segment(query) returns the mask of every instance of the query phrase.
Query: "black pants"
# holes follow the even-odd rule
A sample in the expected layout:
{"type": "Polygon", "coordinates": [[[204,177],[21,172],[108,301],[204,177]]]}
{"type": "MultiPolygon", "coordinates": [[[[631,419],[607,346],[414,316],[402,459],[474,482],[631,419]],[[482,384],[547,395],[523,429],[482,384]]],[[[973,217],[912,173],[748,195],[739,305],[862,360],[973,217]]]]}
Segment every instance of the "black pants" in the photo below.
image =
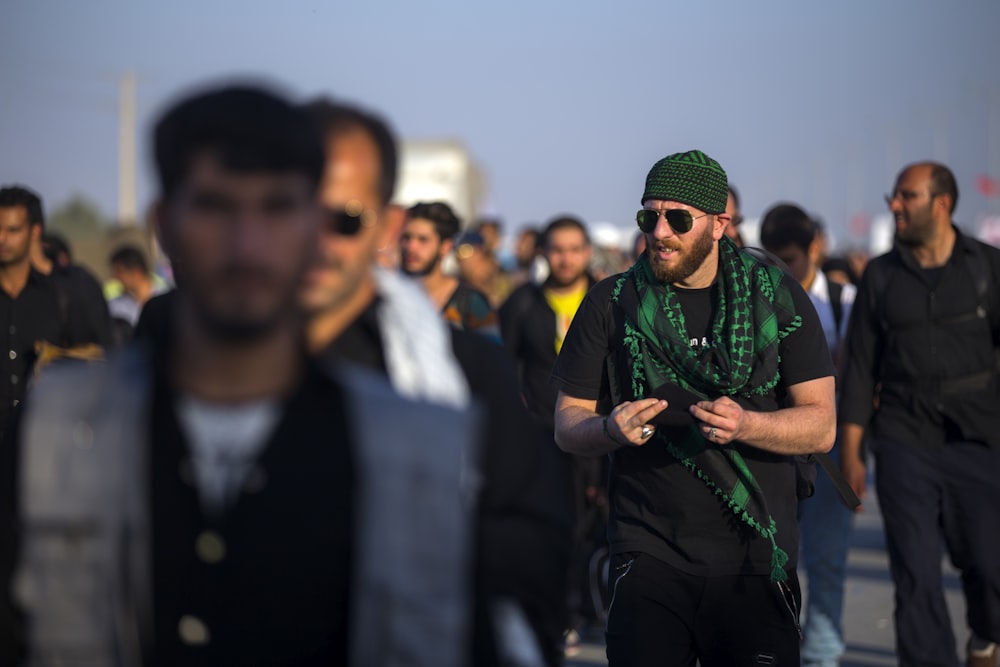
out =
{"type": "Polygon", "coordinates": [[[967,621],[972,632],[984,639],[1000,642],[1000,447],[989,447],[978,443],[952,442],[940,447],[920,447],[877,438],[873,443],[878,497],[883,517],[895,591],[895,622],[897,650],[900,666],[955,666],[957,650],[944,595],[941,564],[942,538],[954,565],[960,570],[967,607],[967,621]]]}
{"type": "Polygon", "coordinates": [[[778,585],[765,576],[727,576],[703,577],[686,574],[653,557],[643,554],[614,557],[611,572],[613,592],[607,627],[607,653],[610,667],[669,667],[694,666],[697,659],[702,667],[754,667],[760,665],[783,667],[800,667],[798,615],[800,593],[794,572],[789,574],[789,582],[778,585]]]}

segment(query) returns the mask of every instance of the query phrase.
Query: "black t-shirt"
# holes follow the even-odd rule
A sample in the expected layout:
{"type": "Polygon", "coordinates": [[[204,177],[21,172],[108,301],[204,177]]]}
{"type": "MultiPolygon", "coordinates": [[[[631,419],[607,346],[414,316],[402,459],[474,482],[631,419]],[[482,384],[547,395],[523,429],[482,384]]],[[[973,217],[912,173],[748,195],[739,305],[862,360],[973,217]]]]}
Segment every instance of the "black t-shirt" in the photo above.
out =
{"type": "MultiPolygon", "coordinates": [[[[622,447],[612,453],[609,487],[610,508],[609,537],[612,553],[644,552],[694,575],[769,574],[772,546],[735,517],[718,496],[660,444],[654,443],[641,447],[622,447]]],[[[605,359],[622,345],[622,309],[609,305],[617,275],[598,283],[585,298],[569,330],[552,375],[562,392],[577,398],[597,400],[599,413],[607,414],[612,408],[605,359]]],[[[782,406],[788,386],[835,374],[818,317],[808,296],[800,286],[789,279],[787,283],[803,325],[780,342],[779,385],[767,395],[736,399],[744,408],[756,411],[773,411],[782,406]]],[[[778,544],[791,557],[787,568],[795,567],[798,544],[796,517],[797,500],[793,459],[737,443],[737,447],[764,493],[769,510],[776,523],[778,544]]],[[[677,292],[692,346],[703,349],[711,346],[711,314],[718,295],[715,287],[677,292]]],[[[617,386],[631,386],[619,378],[617,386]]]]}

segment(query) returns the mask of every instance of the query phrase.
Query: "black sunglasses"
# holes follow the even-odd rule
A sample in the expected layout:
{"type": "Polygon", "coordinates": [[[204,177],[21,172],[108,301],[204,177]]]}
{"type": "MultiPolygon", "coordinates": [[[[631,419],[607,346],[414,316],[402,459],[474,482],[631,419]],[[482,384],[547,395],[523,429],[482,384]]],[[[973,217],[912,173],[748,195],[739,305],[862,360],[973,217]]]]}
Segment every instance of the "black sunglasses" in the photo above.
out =
{"type": "Polygon", "coordinates": [[[691,230],[694,220],[709,215],[708,213],[693,217],[690,211],[683,209],[670,209],[662,211],[643,209],[639,210],[636,215],[636,219],[639,229],[645,233],[652,233],[655,229],[661,215],[665,217],[671,228],[677,233],[685,233],[691,230]]]}
{"type": "Polygon", "coordinates": [[[325,208],[323,229],[330,234],[341,236],[354,236],[364,227],[372,227],[376,221],[374,212],[363,208],[358,202],[351,201],[343,208],[325,208]]]}

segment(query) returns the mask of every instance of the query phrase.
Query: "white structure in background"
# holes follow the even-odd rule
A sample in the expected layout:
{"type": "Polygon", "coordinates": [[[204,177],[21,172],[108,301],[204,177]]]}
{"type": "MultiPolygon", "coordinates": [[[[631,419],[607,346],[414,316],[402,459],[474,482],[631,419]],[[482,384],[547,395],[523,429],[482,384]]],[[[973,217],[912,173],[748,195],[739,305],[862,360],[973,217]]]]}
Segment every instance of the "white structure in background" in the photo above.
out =
{"type": "Polygon", "coordinates": [[[471,224],[477,216],[483,191],[483,180],[480,172],[463,145],[456,141],[417,141],[402,142],[396,193],[394,201],[400,205],[408,207],[418,202],[442,201],[450,205],[462,221],[464,226],[471,224]]]}
{"type": "Polygon", "coordinates": [[[872,218],[869,235],[869,253],[871,257],[876,257],[889,251],[893,245],[895,233],[895,224],[894,217],[890,214],[880,214],[872,218]]]}

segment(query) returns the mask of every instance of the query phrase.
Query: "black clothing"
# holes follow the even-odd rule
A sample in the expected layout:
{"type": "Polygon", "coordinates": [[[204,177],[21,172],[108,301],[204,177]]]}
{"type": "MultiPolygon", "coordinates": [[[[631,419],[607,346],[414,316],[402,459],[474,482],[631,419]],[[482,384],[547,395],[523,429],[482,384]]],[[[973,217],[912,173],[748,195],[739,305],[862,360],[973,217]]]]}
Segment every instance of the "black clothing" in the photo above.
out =
{"type": "MultiPolygon", "coordinates": [[[[662,446],[622,447],[612,452],[609,491],[610,512],[609,537],[612,554],[643,551],[684,572],[696,575],[770,574],[772,545],[735,519],[718,496],[662,446]]],[[[608,306],[617,275],[598,283],[589,293],[575,316],[552,375],[562,392],[577,398],[598,400],[598,413],[608,414],[612,408],[606,358],[625,354],[623,310],[608,306]]],[[[779,383],[769,394],[736,399],[744,408],[756,411],[775,411],[784,405],[787,387],[835,374],[817,314],[807,294],[795,281],[787,282],[798,315],[802,316],[802,326],[779,342],[779,383]]],[[[794,570],[798,549],[796,521],[797,502],[794,459],[737,443],[737,448],[759,484],[777,526],[777,543],[790,557],[785,569],[794,570]]],[[[715,288],[677,291],[686,322],[692,322],[690,346],[710,352],[713,345],[709,323],[715,288]]],[[[628,362],[615,363],[618,387],[631,387],[628,362]]]]}
{"type": "MultiPolygon", "coordinates": [[[[515,362],[522,394],[528,409],[550,432],[554,430],[554,411],[558,390],[550,381],[551,373],[557,357],[555,346],[556,336],[556,315],[547,302],[544,292],[545,286],[529,283],[520,286],[512,293],[501,307],[499,312],[502,342],[515,362]]],[[[588,276],[588,291],[595,282],[588,276]]]]}
{"type": "Polygon", "coordinates": [[[13,298],[5,291],[0,288],[0,332],[3,347],[0,356],[0,434],[6,433],[14,412],[20,409],[36,358],[35,343],[43,340],[62,347],[71,346],[73,326],[56,283],[32,268],[25,286],[18,296],[13,298]]]}
{"type": "Polygon", "coordinates": [[[964,235],[955,227],[957,236],[952,254],[942,269],[928,272],[920,268],[909,249],[901,245],[871,261],[864,274],[854,306],[846,340],[846,360],[839,409],[839,421],[866,426],[870,421],[874,436],[926,446],[939,445],[953,439],[975,441],[993,445],[1000,443],[1000,384],[996,374],[1000,311],[1000,250],[964,235]],[[985,304],[981,304],[976,285],[981,271],[988,282],[985,304]],[[872,406],[875,387],[880,383],[878,411],[872,406]]]}
{"type": "MultiPolygon", "coordinates": [[[[452,349],[475,399],[486,408],[481,465],[483,482],[478,501],[475,591],[475,615],[471,664],[487,666],[496,663],[490,600],[509,598],[519,602],[539,640],[547,665],[557,665],[561,662],[560,640],[565,620],[560,612],[565,595],[565,583],[559,574],[565,572],[570,556],[570,534],[569,481],[559,475],[559,452],[550,439],[541,438],[520,401],[512,366],[500,345],[479,334],[449,327],[452,349]]],[[[331,359],[346,359],[382,373],[387,373],[375,300],[323,353],[331,359]]]]}
{"type": "Polygon", "coordinates": [[[732,667],[736,665],[799,665],[798,607],[800,595],[797,578],[791,577],[787,583],[775,584],[765,576],[745,577],[741,576],[695,577],[645,554],[622,554],[613,558],[611,576],[614,589],[606,636],[608,661],[615,666],[639,667],[694,666],[696,659],[702,667],[732,667]],[[766,616],[772,622],[764,624],[749,621],[766,616]]]}
{"type": "MultiPolygon", "coordinates": [[[[571,479],[569,491],[574,513],[574,528],[573,532],[574,554],[569,572],[569,611],[571,616],[593,617],[596,612],[589,603],[590,593],[589,563],[594,550],[594,543],[604,532],[607,516],[606,505],[597,504],[593,495],[588,496],[588,490],[603,489],[606,483],[606,467],[600,459],[578,456],[560,451],[554,443],[554,413],[558,391],[549,379],[556,360],[557,316],[548,303],[544,291],[547,284],[526,283],[514,290],[499,310],[502,344],[513,360],[523,400],[551,449],[556,451],[560,467],[552,473],[557,480],[571,479]]],[[[580,619],[571,617],[568,627],[580,625],[580,619]]],[[[594,285],[593,279],[588,275],[587,290],[594,285]]]]}
{"type": "Polygon", "coordinates": [[[876,483],[884,523],[897,604],[894,615],[900,666],[956,665],[956,647],[943,590],[941,562],[941,533],[953,563],[961,572],[962,586],[968,608],[967,618],[972,631],[981,638],[1000,639],[1000,599],[985,590],[1000,579],[1000,490],[995,473],[1000,470],[1000,447],[985,447],[978,443],[951,442],[945,447],[915,447],[911,444],[876,438],[871,442],[877,470],[876,483]]]}
{"type": "Polygon", "coordinates": [[[946,618],[940,566],[940,547],[942,536],[954,563],[961,572],[970,628],[980,638],[1000,643],[1000,561],[997,557],[1000,502],[996,481],[1000,474],[1000,387],[997,370],[1000,335],[1000,250],[965,236],[955,227],[956,240],[945,266],[923,270],[903,244],[870,262],[859,287],[846,340],[846,365],[841,388],[840,421],[871,429],[871,444],[877,467],[876,479],[895,588],[895,625],[901,665],[955,665],[955,640],[946,618]],[[872,404],[878,386],[877,404],[872,404]]]}
{"type": "Polygon", "coordinates": [[[154,635],[147,660],[150,665],[293,665],[348,664],[350,557],[353,531],[353,468],[343,394],[321,369],[310,364],[294,394],[283,405],[282,414],[235,504],[219,517],[204,514],[200,507],[186,437],[176,417],[177,397],[166,379],[166,354],[158,354],[150,430],[151,439],[154,635]],[[196,544],[206,531],[223,542],[223,557],[218,562],[204,559],[196,544]],[[185,643],[180,625],[194,618],[208,629],[206,644],[185,643]]]}
{"type": "Polygon", "coordinates": [[[69,334],[69,342],[71,346],[92,343],[106,347],[112,343],[111,322],[108,306],[101,285],[89,271],[78,265],[63,267],[54,263],[50,277],[58,286],[64,298],[73,327],[69,334]]]}

